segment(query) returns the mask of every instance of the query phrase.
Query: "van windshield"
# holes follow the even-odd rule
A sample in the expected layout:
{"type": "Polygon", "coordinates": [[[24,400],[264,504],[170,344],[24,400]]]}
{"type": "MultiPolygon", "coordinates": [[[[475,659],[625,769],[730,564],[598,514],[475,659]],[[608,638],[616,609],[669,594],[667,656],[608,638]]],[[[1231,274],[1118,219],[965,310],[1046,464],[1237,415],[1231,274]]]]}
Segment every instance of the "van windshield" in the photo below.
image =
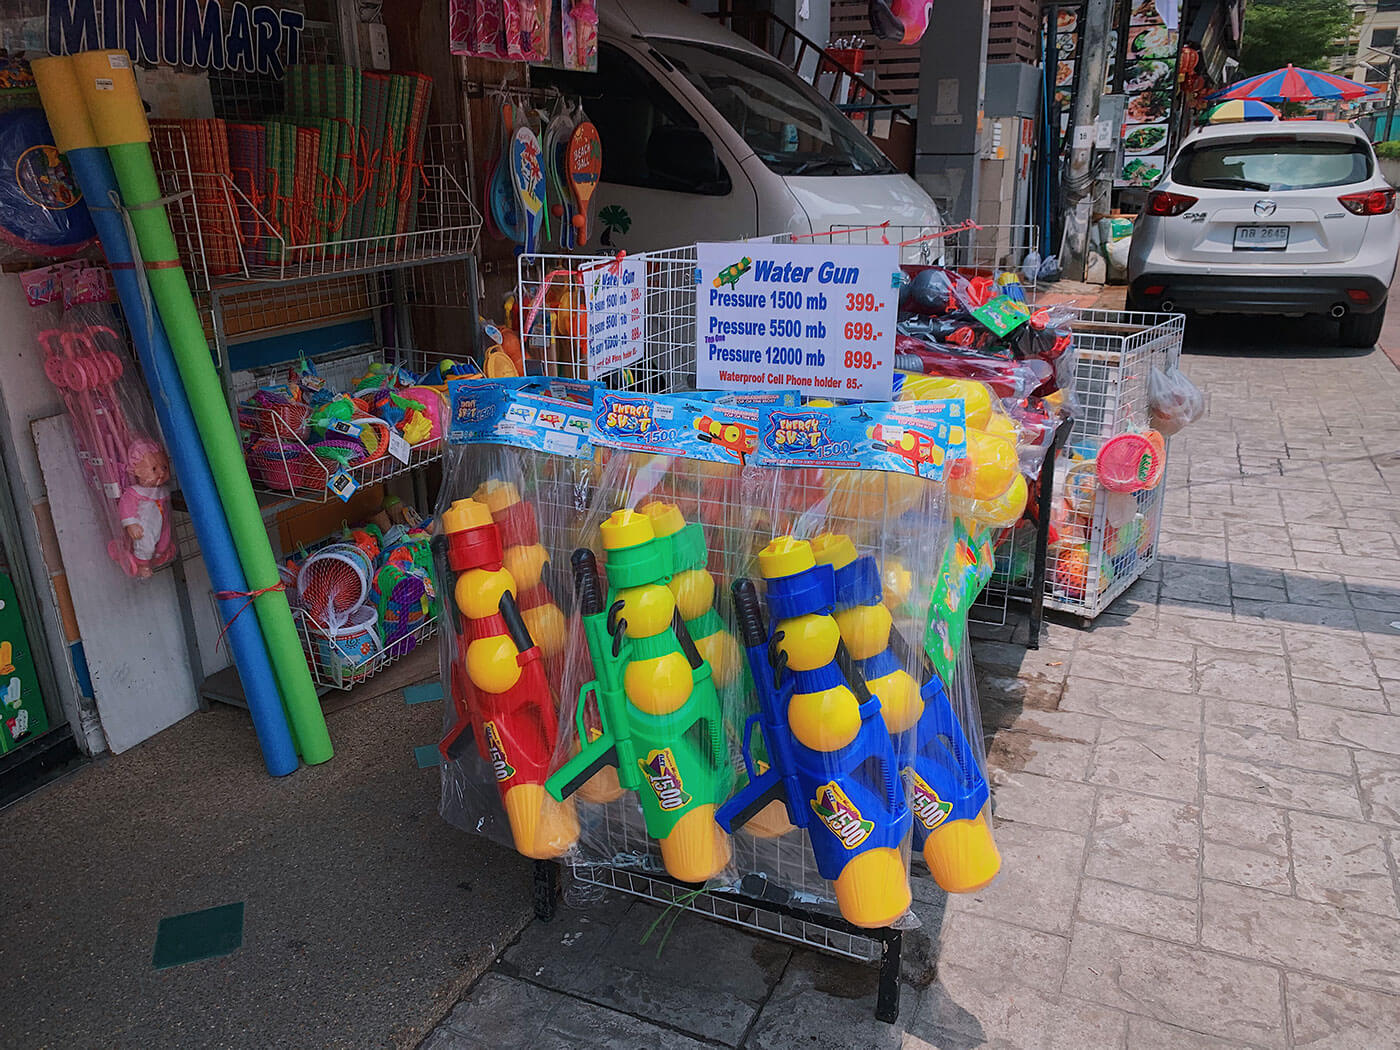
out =
{"type": "Polygon", "coordinates": [[[1266,136],[1242,141],[1207,142],[1185,148],[1175,163],[1172,175],[1173,181],[1184,186],[1262,192],[1301,190],[1350,185],[1367,181],[1372,175],[1369,149],[1360,141],[1332,139],[1299,139],[1291,137],[1266,136]]]}
{"type": "Polygon", "coordinates": [[[781,175],[862,175],[893,174],[896,169],[838,108],[818,94],[788,68],[769,58],[722,46],[653,38],[649,42],[689,80],[774,173],[781,175]]]}

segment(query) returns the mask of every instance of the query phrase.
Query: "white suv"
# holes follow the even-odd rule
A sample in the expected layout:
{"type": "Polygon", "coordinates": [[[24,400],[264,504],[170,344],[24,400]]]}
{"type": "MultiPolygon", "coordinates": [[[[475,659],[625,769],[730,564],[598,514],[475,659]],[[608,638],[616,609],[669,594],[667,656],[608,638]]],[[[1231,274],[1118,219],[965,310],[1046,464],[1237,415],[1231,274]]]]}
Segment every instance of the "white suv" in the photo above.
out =
{"type": "Polygon", "coordinates": [[[1379,173],[1374,152],[1366,137],[1350,123],[1300,121],[1208,126],[1189,137],[1173,160],[1169,173],[1151,193],[1134,229],[1129,264],[1129,309],[1170,312],[1300,315],[1322,313],[1340,321],[1340,341],[1343,346],[1370,347],[1379,336],[1400,247],[1400,218],[1396,211],[1396,192],[1379,173]]]}

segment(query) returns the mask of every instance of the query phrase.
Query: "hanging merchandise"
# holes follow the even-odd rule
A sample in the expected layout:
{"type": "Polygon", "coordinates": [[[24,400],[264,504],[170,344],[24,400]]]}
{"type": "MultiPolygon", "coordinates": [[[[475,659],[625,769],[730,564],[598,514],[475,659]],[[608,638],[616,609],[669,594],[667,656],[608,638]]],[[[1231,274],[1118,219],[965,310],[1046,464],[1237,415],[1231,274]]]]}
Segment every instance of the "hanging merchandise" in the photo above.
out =
{"type": "Polygon", "coordinates": [[[599,181],[602,169],[602,145],[596,126],[583,119],[575,128],[568,141],[566,179],[568,187],[573,199],[570,220],[575,229],[573,236],[575,247],[587,245],[589,234],[590,202],[599,181]]]}
{"type": "Polygon", "coordinates": [[[72,257],[93,244],[96,233],[84,199],[57,147],[42,109],[22,108],[0,114],[0,241],[4,258],[13,261],[30,258],[61,259],[72,257]]]}
{"type": "Polygon", "coordinates": [[[870,0],[868,10],[871,27],[877,36],[904,45],[912,45],[918,43],[927,31],[934,7],[934,0],[870,0]]]}
{"type": "MultiPolygon", "coordinates": [[[[555,381],[509,380],[496,382],[454,382],[451,386],[452,426],[433,542],[436,583],[446,602],[440,671],[449,693],[440,751],[444,765],[441,815],[453,825],[483,834],[537,860],[560,856],[572,847],[579,833],[574,801],[551,798],[544,788],[558,748],[558,692],[567,662],[585,660],[580,637],[570,639],[562,606],[571,603],[564,560],[579,524],[581,485],[592,467],[587,437],[593,386],[555,381]]],[[[613,794],[602,776],[593,785],[602,796],[613,794]]]]}
{"type": "Polygon", "coordinates": [[[523,220],[523,238],[521,245],[525,254],[534,254],[539,246],[545,217],[545,177],[541,162],[541,146],[532,127],[522,126],[515,131],[509,146],[509,173],[516,200],[517,212],[523,220]]]}
{"type": "Polygon", "coordinates": [[[61,264],[20,275],[31,306],[62,302],[64,309],[58,323],[37,329],[34,339],[44,355],[44,371],[64,402],[84,474],[107,533],[105,546],[111,558],[129,577],[145,578],[174,559],[170,496],[171,471],[168,455],[159,440],[148,393],[131,371],[131,358],[108,300],[109,272],[82,264],[61,264]]]}
{"type": "Polygon", "coordinates": [[[451,54],[523,62],[548,62],[550,58],[552,5],[551,0],[449,0],[449,29],[451,54]]]}
{"type": "Polygon", "coordinates": [[[571,71],[596,72],[598,60],[598,25],[599,19],[595,0],[561,0],[561,20],[562,66],[571,71]]]}

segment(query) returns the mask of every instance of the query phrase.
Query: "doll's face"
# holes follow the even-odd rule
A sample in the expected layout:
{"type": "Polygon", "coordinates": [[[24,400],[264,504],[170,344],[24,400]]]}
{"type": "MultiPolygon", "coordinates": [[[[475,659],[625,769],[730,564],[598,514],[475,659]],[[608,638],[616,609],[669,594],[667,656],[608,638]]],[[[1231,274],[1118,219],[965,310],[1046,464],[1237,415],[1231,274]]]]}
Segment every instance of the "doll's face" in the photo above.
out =
{"type": "Polygon", "coordinates": [[[147,487],[158,487],[167,483],[170,478],[169,464],[164,452],[152,451],[143,456],[132,465],[131,469],[133,478],[137,484],[147,487]]]}

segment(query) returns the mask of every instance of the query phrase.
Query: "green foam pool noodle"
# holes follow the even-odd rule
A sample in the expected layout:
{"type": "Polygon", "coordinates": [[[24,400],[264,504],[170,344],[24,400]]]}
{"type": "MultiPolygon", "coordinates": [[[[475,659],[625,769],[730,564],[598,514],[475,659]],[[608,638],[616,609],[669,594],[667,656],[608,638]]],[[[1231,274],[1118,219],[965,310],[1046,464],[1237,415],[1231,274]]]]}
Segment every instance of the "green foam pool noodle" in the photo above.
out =
{"type": "Polygon", "coordinates": [[[285,594],[277,588],[281,578],[247,472],[237,435],[167,217],[149,147],[150,133],[128,54],[120,50],[86,51],[74,56],[82,96],[100,144],[108,151],[144,263],[151,293],[165,327],[250,590],[259,593],[253,602],[300,754],[309,765],[331,759],[333,749],[285,594]]]}

